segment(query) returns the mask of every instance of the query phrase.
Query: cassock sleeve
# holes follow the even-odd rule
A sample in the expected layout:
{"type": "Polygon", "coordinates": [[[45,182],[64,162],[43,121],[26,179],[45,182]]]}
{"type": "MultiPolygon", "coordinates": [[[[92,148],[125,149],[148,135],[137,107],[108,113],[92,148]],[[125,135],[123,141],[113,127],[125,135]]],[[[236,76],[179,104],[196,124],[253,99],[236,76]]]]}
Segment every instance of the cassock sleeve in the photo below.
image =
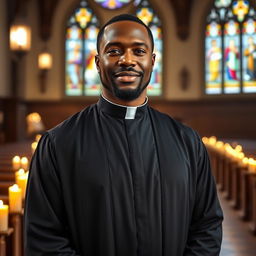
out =
{"type": "Polygon", "coordinates": [[[222,228],[223,214],[218,200],[216,188],[215,181],[212,175],[211,170],[209,158],[206,149],[198,135],[198,140],[197,175],[196,194],[194,208],[189,231],[188,238],[185,251],[183,256],[215,256],[219,255],[220,251],[221,244],[222,238],[222,228]]]}
{"type": "Polygon", "coordinates": [[[57,170],[57,164],[54,147],[50,136],[47,132],[41,139],[38,146],[31,163],[26,197],[24,223],[24,246],[26,256],[52,255],[79,256],[71,246],[67,230],[63,197],[57,170]]]}

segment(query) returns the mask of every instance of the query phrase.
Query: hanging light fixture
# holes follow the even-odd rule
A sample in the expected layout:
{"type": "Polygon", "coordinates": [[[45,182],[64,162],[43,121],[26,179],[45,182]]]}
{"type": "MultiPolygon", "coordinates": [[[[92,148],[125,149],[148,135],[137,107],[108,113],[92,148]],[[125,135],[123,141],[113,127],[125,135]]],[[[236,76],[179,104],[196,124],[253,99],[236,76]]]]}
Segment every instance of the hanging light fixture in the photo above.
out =
{"type": "Polygon", "coordinates": [[[38,68],[41,70],[48,70],[52,68],[52,55],[48,52],[46,51],[44,51],[40,53],[38,57],[38,68]]]}
{"type": "Polygon", "coordinates": [[[29,51],[31,46],[31,29],[26,23],[19,21],[21,22],[14,23],[10,28],[10,49],[15,52],[21,55],[29,51]]]}
{"type": "Polygon", "coordinates": [[[46,80],[48,71],[52,68],[52,56],[47,50],[43,50],[38,56],[38,67],[40,71],[39,72],[40,90],[40,91],[44,93],[46,90],[46,80]]]}

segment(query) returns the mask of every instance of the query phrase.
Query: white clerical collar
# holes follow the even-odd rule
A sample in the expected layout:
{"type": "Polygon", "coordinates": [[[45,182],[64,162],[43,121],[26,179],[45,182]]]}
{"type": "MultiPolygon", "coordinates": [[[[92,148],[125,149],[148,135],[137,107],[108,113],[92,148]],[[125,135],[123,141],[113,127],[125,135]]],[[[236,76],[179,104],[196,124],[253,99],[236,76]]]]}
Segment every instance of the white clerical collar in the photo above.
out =
{"type": "Polygon", "coordinates": [[[136,115],[137,108],[142,107],[146,105],[148,101],[148,97],[146,95],[146,99],[145,101],[142,105],[136,106],[128,106],[117,104],[113,102],[112,102],[105,97],[104,97],[103,93],[101,96],[108,102],[113,105],[120,106],[118,107],[126,108],[126,109],[125,119],[134,119],[136,115]]]}

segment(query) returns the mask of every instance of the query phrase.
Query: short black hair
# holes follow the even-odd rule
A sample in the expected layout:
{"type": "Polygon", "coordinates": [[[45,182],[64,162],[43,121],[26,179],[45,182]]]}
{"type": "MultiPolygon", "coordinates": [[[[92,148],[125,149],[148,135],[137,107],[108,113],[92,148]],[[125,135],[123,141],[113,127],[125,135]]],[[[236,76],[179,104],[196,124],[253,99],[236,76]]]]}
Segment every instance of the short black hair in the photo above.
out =
{"type": "Polygon", "coordinates": [[[146,28],[151,41],[152,47],[152,52],[154,48],[154,42],[153,35],[149,27],[140,19],[137,16],[129,14],[123,14],[115,16],[112,18],[106,23],[103,26],[99,31],[98,35],[97,36],[97,50],[99,54],[100,42],[101,41],[104,31],[104,29],[109,25],[116,22],[123,21],[131,21],[136,22],[142,25],[146,28]]]}

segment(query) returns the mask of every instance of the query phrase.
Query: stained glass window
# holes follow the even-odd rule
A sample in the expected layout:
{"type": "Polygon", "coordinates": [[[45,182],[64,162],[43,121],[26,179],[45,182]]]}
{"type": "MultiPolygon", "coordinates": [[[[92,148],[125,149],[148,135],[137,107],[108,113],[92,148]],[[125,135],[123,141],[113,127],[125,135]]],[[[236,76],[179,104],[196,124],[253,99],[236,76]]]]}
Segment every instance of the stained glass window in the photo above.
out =
{"type": "Polygon", "coordinates": [[[156,54],[156,59],[150,82],[148,86],[148,95],[151,95],[156,96],[161,95],[162,91],[162,50],[163,46],[162,37],[162,32],[161,23],[159,19],[152,8],[150,6],[147,0],[142,0],[138,5],[136,9],[136,14],[145,24],[149,26],[152,32],[154,39],[154,51],[156,54]]]}
{"type": "Polygon", "coordinates": [[[100,91],[100,82],[97,70],[94,61],[94,57],[96,53],[96,41],[97,35],[99,28],[98,21],[96,17],[85,1],[82,1],[79,6],[68,20],[68,24],[66,32],[66,89],[65,91],[68,96],[97,95],[99,95],[100,91]]]}
{"type": "Polygon", "coordinates": [[[248,0],[215,0],[213,8],[207,18],[206,32],[205,37],[205,74],[206,94],[226,94],[249,93],[256,93],[256,18],[255,11],[248,0]]]}
{"type": "Polygon", "coordinates": [[[127,4],[132,1],[130,0],[95,0],[95,2],[100,4],[103,7],[109,9],[116,9],[120,8],[126,4],[127,4]]]}

